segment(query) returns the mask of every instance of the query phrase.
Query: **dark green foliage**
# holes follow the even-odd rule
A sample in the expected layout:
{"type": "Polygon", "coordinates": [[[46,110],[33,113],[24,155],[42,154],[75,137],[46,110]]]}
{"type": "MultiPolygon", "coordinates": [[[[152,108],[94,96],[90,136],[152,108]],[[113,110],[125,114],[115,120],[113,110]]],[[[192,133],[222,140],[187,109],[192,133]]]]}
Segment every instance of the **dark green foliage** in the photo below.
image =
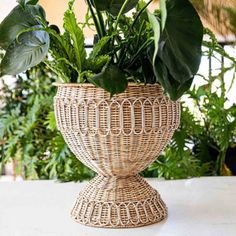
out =
{"type": "Polygon", "coordinates": [[[37,26],[32,26],[37,30],[23,33],[9,45],[6,51],[6,54],[1,63],[0,68],[0,75],[15,75],[20,73],[26,70],[31,67],[35,66],[43,60],[46,56],[48,52],[49,46],[49,36],[47,32],[37,29],[42,27],[39,25],[35,25],[37,26]]]}
{"type": "Polygon", "coordinates": [[[90,13],[86,17],[84,24],[78,24],[73,8],[74,0],[69,1],[67,10],[64,15],[64,33],[60,34],[59,29],[46,23],[44,12],[36,0],[30,1],[19,1],[19,4],[0,25],[0,34],[4,36],[0,40],[0,45],[6,50],[6,54],[1,65],[1,74],[17,74],[43,61],[64,82],[76,82],[81,83],[90,82],[104,89],[113,95],[125,91],[129,81],[135,81],[145,83],[160,83],[172,100],[178,100],[190,86],[200,64],[203,29],[199,16],[188,0],[160,0],[161,6],[154,14],[147,10],[148,3],[142,0],[114,0],[110,1],[98,0],[86,0],[90,13]],[[87,59],[84,44],[84,37],[82,27],[94,25],[96,29],[94,52],[87,59]],[[41,34],[37,49],[32,51],[30,37],[34,37],[35,31],[34,25],[40,25],[42,29],[35,32],[41,34]],[[23,46],[12,42],[16,42],[19,34],[23,38],[27,33],[28,44],[24,41],[23,46]],[[44,60],[49,45],[47,34],[50,34],[50,47],[49,52],[53,60],[44,60]],[[28,49],[28,53],[17,68],[15,62],[28,49]],[[133,9],[131,16],[124,14],[133,9]],[[23,14],[30,14],[27,18],[23,14]],[[9,60],[12,64],[8,66],[9,60]],[[111,73],[112,77],[108,78],[111,73]]]}
{"type": "Polygon", "coordinates": [[[17,174],[21,174],[25,179],[57,179],[65,181],[86,179],[92,176],[93,172],[90,171],[79,162],[69,150],[62,137],[56,129],[54,115],[52,112],[53,97],[55,94],[55,88],[50,83],[56,79],[54,75],[45,71],[41,64],[41,66],[30,71],[26,75],[18,76],[15,84],[9,86],[3,82],[3,88],[0,90],[2,107],[0,111],[0,131],[1,151],[0,162],[3,164],[13,159],[17,164],[17,174]]]}
{"type": "MultiPolygon", "coordinates": [[[[94,7],[98,9],[96,10],[102,11],[106,11],[115,16],[117,16],[119,13],[121,9],[121,8],[125,2],[125,0],[93,0],[92,2],[94,7]]],[[[122,13],[124,14],[125,13],[129,11],[134,8],[137,4],[139,0],[129,0],[126,5],[122,13]]]]}
{"type": "Polygon", "coordinates": [[[43,28],[42,24],[45,20],[45,13],[43,8],[39,5],[34,5],[38,1],[19,1],[19,5],[14,8],[5,19],[1,22],[0,27],[0,47],[6,50],[5,55],[0,65],[0,77],[4,75],[15,75],[20,73],[40,63],[46,56],[48,52],[49,46],[49,36],[47,32],[41,29],[43,28]]]}
{"type": "MultiPolygon", "coordinates": [[[[146,177],[163,177],[167,179],[177,179],[210,175],[226,175],[235,174],[235,162],[236,106],[233,104],[226,108],[227,98],[227,93],[224,81],[224,74],[231,69],[235,70],[235,59],[229,56],[217,43],[212,34],[206,31],[212,38],[212,40],[204,43],[208,48],[202,53],[209,57],[214,57],[215,53],[219,53],[230,60],[231,66],[226,68],[222,67],[218,75],[212,76],[208,78],[204,78],[206,82],[204,86],[194,87],[188,91],[188,100],[191,100],[199,115],[195,116],[193,110],[188,108],[186,104],[182,101],[182,106],[181,125],[174,135],[171,142],[157,160],[146,169],[142,174],[146,177]],[[218,80],[218,87],[215,89],[214,83],[218,80]]],[[[55,93],[55,88],[51,86],[51,81],[55,79],[55,76],[44,69],[44,67],[41,67],[36,70],[32,70],[27,74],[27,78],[19,77],[16,83],[16,87],[10,89],[6,85],[2,88],[6,96],[2,97],[4,105],[0,112],[0,137],[5,143],[2,147],[0,162],[4,163],[12,159],[17,160],[18,164],[18,172],[24,175],[25,178],[32,179],[38,178],[43,179],[58,179],[64,181],[80,181],[91,177],[95,174],[79,162],[69,150],[62,137],[56,129],[55,117],[52,111],[52,99],[55,93]]],[[[98,42],[102,48],[111,38],[104,38],[98,42]]],[[[95,50],[90,55],[91,60],[97,56],[104,57],[99,54],[99,50],[95,50]]],[[[109,60],[106,57],[104,64],[109,60]]]]}
{"type": "Polygon", "coordinates": [[[37,5],[24,5],[25,7],[21,6],[23,5],[18,5],[13,9],[5,19],[1,22],[0,27],[0,47],[1,47],[6,50],[11,43],[17,38],[18,34],[24,30],[26,30],[29,28],[39,24],[40,23],[40,19],[45,19],[45,14],[44,10],[41,6],[37,5]]]}
{"type": "MultiPolygon", "coordinates": [[[[4,163],[12,159],[17,160],[18,172],[28,179],[41,179],[56,178],[64,181],[89,179],[94,174],[78,161],[69,150],[62,137],[56,129],[55,120],[52,110],[52,99],[56,91],[50,83],[59,78],[64,82],[90,82],[109,91],[112,95],[125,91],[128,81],[151,83],[159,82],[173,100],[178,99],[190,86],[199,66],[201,54],[202,34],[202,25],[196,12],[187,0],[168,0],[165,8],[163,4],[161,10],[151,14],[146,9],[148,4],[143,1],[111,1],[87,0],[91,16],[87,15],[87,19],[93,19],[92,23],[87,20],[86,24],[95,25],[97,32],[94,48],[90,55],[86,55],[84,44],[83,25],[78,24],[72,7],[74,1],[69,1],[69,7],[64,16],[64,31],[63,35],[56,26],[48,26],[45,20],[45,13],[35,0],[29,1],[23,0],[0,25],[0,46],[7,51],[1,65],[1,74],[16,74],[40,62],[45,56],[49,44],[48,33],[50,37],[50,46],[49,53],[52,58],[44,60],[45,65],[27,72],[27,77],[19,76],[14,89],[4,85],[3,107],[0,112],[0,136],[2,147],[0,162],[4,163]],[[18,60],[23,51],[32,47],[32,42],[36,50],[31,51],[23,60],[18,60]],[[136,9],[131,17],[122,14],[134,7],[136,9]],[[120,12],[123,3],[128,3],[123,8],[124,12],[120,12]],[[49,67],[56,75],[48,73],[49,67]],[[40,25],[38,30],[34,25],[40,25]],[[14,62],[13,57],[18,58],[14,62]],[[25,41],[28,36],[29,40],[25,41]]],[[[193,100],[201,115],[201,119],[196,118],[183,103],[181,125],[163,154],[148,169],[143,172],[144,176],[163,177],[170,179],[174,179],[205,175],[230,174],[229,168],[225,163],[229,150],[233,149],[235,143],[236,125],[236,109],[234,104],[229,108],[225,108],[226,99],[223,75],[228,68],[224,68],[218,76],[208,78],[208,84],[188,91],[189,99],[193,100]],[[212,85],[215,80],[219,80],[221,84],[219,91],[212,92],[212,85]]],[[[228,56],[217,43],[215,39],[211,42],[204,42],[204,46],[209,47],[208,56],[213,56],[213,52],[220,53],[233,62],[232,67],[236,67],[235,60],[228,56]]]]}
{"type": "Polygon", "coordinates": [[[231,175],[236,173],[236,157],[235,153],[236,131],[236,104],[226,105],[229,103],[227,95],[227,91],[225,81],[227,72],[231,71],[233,75],[231,83],[234,82],[236,67],[236,60],[228,55],[225,51],[217,42],[212,33],[207,30],[205,31],[211,39],[203,44],[207,46],[203,53],[209,58],[219,58],[219,56],[223,56],[229,60],[228,67],[226,67],[222,64],[218,74],[214,76],[204,77],[205,84],[198,87],[194,87],[187,92],[188,96],[187,100],[194,105],[190,110],[185,102],[182,103],[181,124],[179,128],[175,133],[171,142],[166,148],[164,152],[148,169],[143,172],[144,176],[155,177],[153,176],[163,177],[169,179],[186,178],[195,176],[210,175],[231,175]]]}
{"type": "Polygon", "coordinates": [[[157,76],[157,79],[164,88],[169,93],[170,97],[174,100],[178,99],[184,92],[190,88],[194,75],[197,73],[201,59],[201,49],[203,33],[203,28],[199,17],[190,2],[183,0],[176,1],[168,0],[167,3],[167,12],[168,12],[164,30],[160,37],[158,55],[155,59],[154,70],[157,76]]]}
{"type": "Polygon", "coordinates": [[[100,73],[92,77],[89,81],[97,86],[102,88],[109,92],[111,95],[112,97],[115,93],[116,94],[123,92],[126,88],[128,84],[128,82],[125,77],[125,75],[122,70],[121,70],[117,67],[115,65],[111,65],[106,67],[105,67],[103,71],[100,73]],[[119,77],[119,82],[115,79],[118,77],[119,77]]]}

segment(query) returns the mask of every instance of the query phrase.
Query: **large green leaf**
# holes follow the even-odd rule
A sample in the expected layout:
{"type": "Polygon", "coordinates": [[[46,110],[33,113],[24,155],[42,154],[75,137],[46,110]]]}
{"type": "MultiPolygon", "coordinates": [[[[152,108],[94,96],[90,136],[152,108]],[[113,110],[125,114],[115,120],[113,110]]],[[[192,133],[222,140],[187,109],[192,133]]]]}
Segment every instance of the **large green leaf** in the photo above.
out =
{"type": "Polygon", "coordinates": [[[192,5],[188,0],[166,0],[167,16],[165,28],[159,42],[159,50],[158,54],[161,59],[168,69],[170,74],[174,79],[180,83],[184,83],[194,76],[197,72],[199,68],[201,57],[201,49],[203,34],[203,27],[199,17],[196,11],[192,5]]]}
{"type": "Polygon", "coordinates": [[[182,83],[180,83],[174,79],[170,73],[169,73],[168,69],[165,65],[161,60],[162,59],[158,59],[155,61],[154,72],[157,78],[158,76],[158,81],[162,86],[164,89],[168,94],[171,99],[172,100],[176,101],[177,100],[183,95],[183,93],[189,89],[192,83],[193,79],[193,77],[186,81],[182,83]]]}
{"type": "MultiPolygon", "coordinates": [[[[94,4],[99,11],[106,11],[110,13],[115,16],[117,16],[122,7],[122,6],[125,2],[125,0],[93,0],[94,4]]],[[[125,13],[129,11],[135,7],[138,4],[139,0],[129,0],[129,1],[124,10],[123,13],[125,13]]]]}
{"type": "Polygon", "coordinates": [[[23,8],[20,4],[13,9],[5,19],[1,22],[0,27],[0,45],[3,49],[7,49],[8,46],[15,40],[17,36],[21,31],[31,27],[35,25],[39,24],[39,18],[45,19],[45,13],[43,9],[40,5],[27,5],[23,8]]]}
{"type": "MultiPolygon", "coordinates": [[[[40,63],[44,59],[47,54],[49,47],[49,37],[48,33],[42,30],[36,30],[32,31],[23,33],[19,36],[17,40],[14,40],[12,44],[8,48],[4,57],[1,62],[0,67],[0,76],[5,75],[15,75],[20,73],[40,63]]],[[[41,26],[34,26],[35,29],[41,26]]]]}
{"type": "Polygon", "coordinates": [[[112,96],[119,93],[124,92],[127,87],[128,83],[127,79],[125,75],[122,70],[121,70],[115,65],[110,65],[106,67],[105,68],[101,73],[100,73],[96,75],[91,78],[89,78],[89,82],[93,83],[95,86],[100,87],[104,89],[112,95],[110,96],[112,96]]]}
{"type": "Polygon", "coordinates": [[[78,70],[82,70],[83,65],[86,58],[86,53],[84,45],[84,36],[83,32],[80,28],[77,22],[76,17],[72,9],[73,1],[72,1],[69,9],[65,12],[64,17],[64,28],[69,34],[73,43],[74,51],[76,57],[78,70]]]}

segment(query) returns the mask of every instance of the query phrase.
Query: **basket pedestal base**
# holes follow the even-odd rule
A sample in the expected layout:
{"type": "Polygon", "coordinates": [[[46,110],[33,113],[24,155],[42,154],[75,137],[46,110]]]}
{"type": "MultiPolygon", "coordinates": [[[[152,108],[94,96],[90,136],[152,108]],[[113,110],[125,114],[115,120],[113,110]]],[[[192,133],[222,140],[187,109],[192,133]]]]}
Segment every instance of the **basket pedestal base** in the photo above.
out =
{"type": "Polygon", "coordinates": [[[74,220],[78,222],[86,225],[98,227],[119,228],[136,227],[143,226],[159,222],[167,217],[167,209],[158,192],[149,185],[143,178],[138,175],[126,177],[106,177],[99,175],[92,179],[89,183],[79,195],[72,210],[71,215],[74,220]]]}

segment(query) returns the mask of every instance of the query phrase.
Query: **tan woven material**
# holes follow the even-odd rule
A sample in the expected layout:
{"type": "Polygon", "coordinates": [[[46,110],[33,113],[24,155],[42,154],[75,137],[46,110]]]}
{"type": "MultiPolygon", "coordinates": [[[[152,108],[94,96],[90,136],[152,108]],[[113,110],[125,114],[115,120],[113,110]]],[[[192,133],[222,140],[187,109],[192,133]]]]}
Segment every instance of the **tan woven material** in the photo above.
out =
{"type": "Polygon", "coordinates": [[[88,84],[84,85],[68,85],[58,84],[58,92],[54,99],[54,103],[57,125],[71,150],[78,158],[83,163],[98,173],[98,174],[79,195],[71,214],[76,221],[87,225],[101,227],[136,227],[150,224],[155,222],[159,222],[167,216],[166,206],[161,199],[159,194],[142,178],[137,174],[153,162],[168,142],[179,124],[180,112],[180,106],[178,102],[173,102],[163,95],[163,91],[159,85],[142,85],[130,84],[125,92],[110,98],[110,94],[103,90],[88,84]]]}

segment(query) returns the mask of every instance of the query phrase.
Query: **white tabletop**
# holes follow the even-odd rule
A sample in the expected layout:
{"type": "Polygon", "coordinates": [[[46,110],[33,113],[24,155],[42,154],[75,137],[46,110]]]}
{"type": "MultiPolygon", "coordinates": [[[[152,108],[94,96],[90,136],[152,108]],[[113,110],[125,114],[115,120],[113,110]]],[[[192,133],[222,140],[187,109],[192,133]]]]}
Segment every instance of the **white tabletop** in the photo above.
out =
{"type": "Polygon", "coordinates": [[[52,181],[8,182],[0,182],[0,236],[236,236],[236,177],[206,177],[185,180],[165,181],[159,181],[151,178],[148,182],[160,192],[169,209],[169,215],[168,219],[160,223],[144,227],[129,229],[110,229],[92,228],[75,223],[70,217],[69,212],[78,192],[86,183],[56,183],[52,181]]]}

